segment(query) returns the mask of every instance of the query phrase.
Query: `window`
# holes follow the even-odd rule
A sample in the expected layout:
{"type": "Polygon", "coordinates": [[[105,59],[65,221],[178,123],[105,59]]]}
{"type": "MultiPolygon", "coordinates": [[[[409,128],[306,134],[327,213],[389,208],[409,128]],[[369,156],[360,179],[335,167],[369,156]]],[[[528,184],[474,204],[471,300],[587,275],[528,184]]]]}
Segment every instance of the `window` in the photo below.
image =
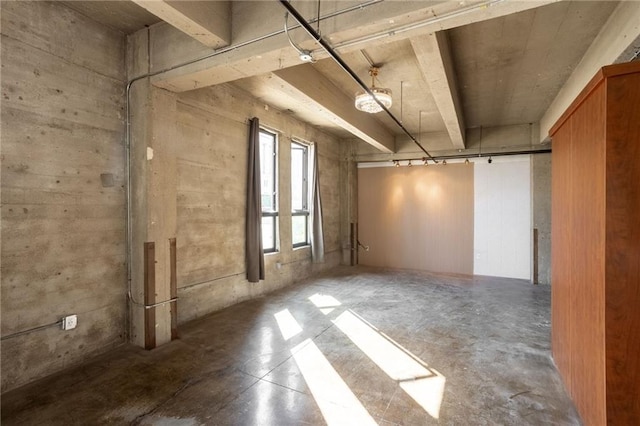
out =
{"type": "Polygon", "coordinates": [[[308,162],[309,146],[296,142],[292,142],[291,147],[291,193],[292,215],[292,239],[293,247],[299,247],[309,244],[308,232],[309,212],[309,193],[308,162]]]}
{"type": "Polygon", "coordinates": [[[277,248],[277,218],[278,214],[277,193],[277,166],[277,135],[261,128],[260,133],[260,157],[261,179],[262,226],[262,233],[263,249],[265,253],[275,252],[277,248]]]}

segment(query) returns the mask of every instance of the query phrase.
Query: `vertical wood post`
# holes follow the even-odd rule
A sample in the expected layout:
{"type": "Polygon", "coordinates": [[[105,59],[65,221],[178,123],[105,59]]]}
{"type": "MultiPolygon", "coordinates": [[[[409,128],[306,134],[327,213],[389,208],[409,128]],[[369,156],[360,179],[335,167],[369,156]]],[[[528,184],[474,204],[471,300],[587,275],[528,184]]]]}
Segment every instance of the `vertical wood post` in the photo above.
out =
{"type": "Polygon", "coordinates": [[[538,241],[539,236],[538,229],[534,227],[533,232],[533,284],[539,284],[539,257],[538,253],[539,245],[539,239],[538,241]]]}
{"type": "Polygon", "coordinates": [[[155,242],[144,242],[144,301],[145,305],[144,314],[144,335],[145,349],[149,350],[156,347],[156,337],[155,328],[156,324],[155,312],[155,308],[148,308],[145,306],[153,305],[155,302],[155,242]]]}
{"type": "MultiPolygon", "coordinates": [[[[177,288],[176,249],[176,238],[169,239],[170,247],[170,298],[173,299],[177,298],[177,288]]],[[[170,305],[171,329],[171,340],[174,340],[178,338],[178,328],[177,305],[177,301],[173,301],[170,305]]]]}
{"type": "Polygon", "coordinates": [[[356,224],[351,222],[350,227],[350,266],[355,266],[356,264],[356,252],[357,248],[356,231],[356,224]]]}

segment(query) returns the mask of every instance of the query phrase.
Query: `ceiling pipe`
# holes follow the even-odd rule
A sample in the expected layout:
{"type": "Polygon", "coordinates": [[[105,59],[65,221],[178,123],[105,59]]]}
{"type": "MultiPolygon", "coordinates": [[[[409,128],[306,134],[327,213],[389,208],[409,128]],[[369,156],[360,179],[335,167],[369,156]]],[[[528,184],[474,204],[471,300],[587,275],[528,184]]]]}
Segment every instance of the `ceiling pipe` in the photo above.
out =
{"type": "Polygon", "coordinates": [[[328,53],[341,68],[367,93],[373,98],[376,102],[416,145],[436,164],[437,161],[404,126],[401,121],[397,119],[393,113],[387,108],[383,104],[374,94],[371,90],[345,62],[334,50],[311,26],[287,0],[279,0],[283,6],[306,32],[318,43],[322,46],[326,53],[328,53]]]}

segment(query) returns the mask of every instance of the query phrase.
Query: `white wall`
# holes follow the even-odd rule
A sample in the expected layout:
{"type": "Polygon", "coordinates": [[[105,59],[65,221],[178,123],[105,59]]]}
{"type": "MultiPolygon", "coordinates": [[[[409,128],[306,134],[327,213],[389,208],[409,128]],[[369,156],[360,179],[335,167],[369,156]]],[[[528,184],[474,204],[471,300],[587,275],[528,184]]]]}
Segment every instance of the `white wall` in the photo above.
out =
{"type": "Polygon", "coordinates": [[[494,158],[491,165],[486,161],[475,162],[474,194],[474,274],[526,279],[531,278],[531,201],[530,178],[530,156],[515,156],[494,158]]]}

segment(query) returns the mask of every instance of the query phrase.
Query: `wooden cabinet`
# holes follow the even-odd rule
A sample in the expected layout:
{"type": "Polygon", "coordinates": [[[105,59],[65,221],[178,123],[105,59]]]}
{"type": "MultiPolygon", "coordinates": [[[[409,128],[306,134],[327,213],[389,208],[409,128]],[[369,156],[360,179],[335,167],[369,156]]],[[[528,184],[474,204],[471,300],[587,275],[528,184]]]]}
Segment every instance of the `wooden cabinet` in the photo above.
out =
{"type": "Polygon", "coordinates": [[[550,132],[552,141],[552,354],[568,391],[586,425],[640,425],[640,61],[603,67],[553,127],[550,132]]]}

